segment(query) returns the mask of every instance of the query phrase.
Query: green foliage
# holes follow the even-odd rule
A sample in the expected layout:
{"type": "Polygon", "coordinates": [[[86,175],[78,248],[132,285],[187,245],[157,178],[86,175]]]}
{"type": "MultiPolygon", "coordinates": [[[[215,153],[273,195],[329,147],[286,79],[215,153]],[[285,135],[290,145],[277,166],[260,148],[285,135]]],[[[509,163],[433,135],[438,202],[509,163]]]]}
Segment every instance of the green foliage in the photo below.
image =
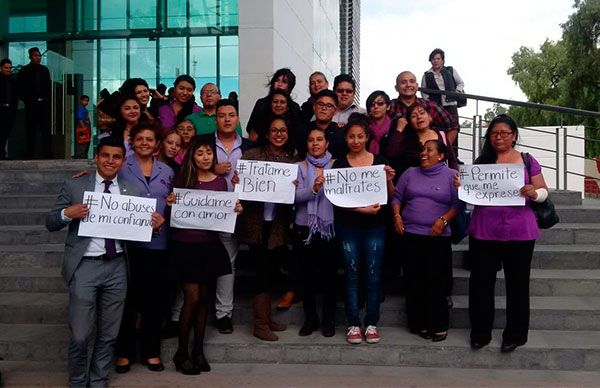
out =
{"type": "Polygon", "coordinates": [[[485,113],[484,116],[484,120],[488,121],[489,122],[490,121],[496,116],[500,114],[504,114],[508,112],[508,109],[498,103],[494,103],[492,107],[493,108],[487,108],[485,113]]]}
{"type": "MultiPolygon", "coordinates": [[[[600,108],[600,0],[574,0],[575,11],[562,26],[563,30],[562,39],[556,42],[546,40],[538,51],[522,46],[512,57],[512,65],[507,72],[518,85],[531,102],[568,107],[598,112],[600,108]]],[[[586,126],[586,136],[595,139],[600,139],[600,120],[581,116],[568,115],[519,107],[510,107],[508,112],[521,126],[546,125],[577,125],[581,124],[586,126]]],[[[588,157],[600,156],[600,142],[586,141],[586,153],[588,157]]]]}

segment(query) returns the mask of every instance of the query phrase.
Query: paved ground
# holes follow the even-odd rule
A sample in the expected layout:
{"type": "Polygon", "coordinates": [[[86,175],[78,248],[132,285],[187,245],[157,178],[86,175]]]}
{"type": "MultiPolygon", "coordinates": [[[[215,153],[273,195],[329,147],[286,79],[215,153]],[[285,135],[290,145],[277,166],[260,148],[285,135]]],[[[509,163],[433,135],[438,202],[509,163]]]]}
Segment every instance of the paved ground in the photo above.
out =
{"type": "MultiPolygon", "coordinates": [[[[600,385],[600,372],[579,372],[523,370],[416,368],[313,365],[265,364],[212,364],[213,371],[196,376],[185,376],[174,371],[172,364],[167,365],[167,370],[159,373],[150,372],[137,363],[128,374],[122,375],[113,375],[111,381],[112,387],[304,387],[474,387],[596,387],[600,385]]],[[[0,362],[5,387],[64,387],[67,379],[64,365],[36,363],[32,365],[24,362],[0,362]]]]}

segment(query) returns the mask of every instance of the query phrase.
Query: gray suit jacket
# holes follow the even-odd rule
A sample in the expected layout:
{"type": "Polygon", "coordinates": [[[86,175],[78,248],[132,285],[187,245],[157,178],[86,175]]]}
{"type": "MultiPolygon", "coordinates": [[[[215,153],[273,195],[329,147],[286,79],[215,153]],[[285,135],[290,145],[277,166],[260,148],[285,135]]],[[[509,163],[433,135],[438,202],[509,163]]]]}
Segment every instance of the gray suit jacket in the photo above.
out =
{"type": "MultiPolygon", "coordinates": [[[[61,215],[62,210],[74,204],[83,203],[83,195],[84,191],[95,191],[95,182],[96,170],[88,174],[81,177],[68,179],[64,182],[57,200],[53,208],[46,217],[46,228],[50,231],[59,231],[67,225],[69,226],[65,244],[65,249],[62,267],[62,275],[67,283],[69,284],[75,271],[79,264],[85,251],[90,243],[91,237],[78,237],[78,232],[80,220],[74,220],[68,223],[63,221],[61,215]]],[[[118,179],[120,194],[137,196],[139,192],[136,187],[121,179],[118,179]]]]}

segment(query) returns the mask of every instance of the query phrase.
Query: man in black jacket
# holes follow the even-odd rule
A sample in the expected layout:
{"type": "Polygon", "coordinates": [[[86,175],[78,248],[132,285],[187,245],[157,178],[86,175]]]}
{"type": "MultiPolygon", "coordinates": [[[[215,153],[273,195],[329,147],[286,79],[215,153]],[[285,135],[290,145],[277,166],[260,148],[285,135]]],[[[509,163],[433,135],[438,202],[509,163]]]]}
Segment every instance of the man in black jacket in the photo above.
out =
{"type": "Polygon", "coordinates": [[[16,117],[18,101],[17,88],[15,77],[12,74],[12,62],[7,58],[0,60],[0,160],[7,160],[6,144],[16,117]]]}
{"type": "Polygon", "coordinates": [[[33,47],[28,50],[29,53],[30,63],[22,68],[17,75],[17,82],[20,99],[24,102],[25,106],[26,122],[26,139],[27,144],[25,154],[25,159],[32,159],[35,153],[38,137],[41,137],[43,157],[47,159],[51,157],[50,101],[51,95],[51,80],[49,71],[47,67],[41,64],[41,53],[37,47],[33,47]]]}

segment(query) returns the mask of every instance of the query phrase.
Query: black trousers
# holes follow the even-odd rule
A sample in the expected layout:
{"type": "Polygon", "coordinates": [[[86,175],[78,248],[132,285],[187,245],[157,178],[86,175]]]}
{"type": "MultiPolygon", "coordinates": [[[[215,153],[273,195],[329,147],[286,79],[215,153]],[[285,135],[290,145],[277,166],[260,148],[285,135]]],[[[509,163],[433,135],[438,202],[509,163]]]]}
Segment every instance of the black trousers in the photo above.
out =
{"type": "Polygon", "coordinates": [[[33,101],[25,104],[26,126],[26,147],[24,155],[26,159],[33,159],[36,154],[37,145],[39,138],[41,141],[42,156],[46,159],[52,158],[51,143],[50,105],[48,101],[33,101]]]}
{"type": "Polygon", "coordinates": [[[322,318],[323,322],[333,323],[335,319],[337,280],[338,259],[339,255],[333,242],[324,240],[319,236],[313,236],[309,244],[304,243],[310,233],[308,227],[295,225],[293,232],[293,246],[294,250],[293,255],[296,256],[299,264],[300,282],[299,290],[303,300],[303,307],[306,319],[311,320],[318,320],[316,305],[316,295],[321,291],[323,296],[322,313],[322,318]]]}
{"type": "Polygon", "coordinates": [[[469,284],[469,314],[471,326],[471,340],[486,343],[490,341],[494,320],[495,309],[494,300],[494,291],[497,271],[504,267],[506,290],[506,326],[503,332],[503,342],[521,344],[527,343],[529,322],[529,291],[530,269],[535,240],[523,241],[500,241],[480,240],[470,237],[470,256],[471,272],[469,284]]]}
{"type": "Polygon", "coordinates": [[[405,233],[404,238],[406,252],[405,269],[405,280],[407,285],[406,300],[406,306],[409,330],[414,333],[424,330],[434,333],[438,333],[448,330],[449,324],[449,314],[446,299],[446,284],[447,280],[445,262],[451,248],[450,237],[436,237],[405,233]]]}
{"type": "Polygon", "coordinates": [[[16,107],[8,106],[0,106],[0,159],[7,158],[6,145],[16,117],[17,109],[16,107]]]}
{"type": "Polygon", "coordinates": [[[140,313],[140,331],[141,353],[143,359],[160,357],[161,341],[160,332],[162,325],[162,319],[168,292],[166,289],[168,260],[167,251],[161,250],[138,248],[132,248],[128,250],[130,279],[120,331],[116,344],[116,357],[123,357],[133,361],[136,354],[136,327],[137,313],[140,313]]]}

